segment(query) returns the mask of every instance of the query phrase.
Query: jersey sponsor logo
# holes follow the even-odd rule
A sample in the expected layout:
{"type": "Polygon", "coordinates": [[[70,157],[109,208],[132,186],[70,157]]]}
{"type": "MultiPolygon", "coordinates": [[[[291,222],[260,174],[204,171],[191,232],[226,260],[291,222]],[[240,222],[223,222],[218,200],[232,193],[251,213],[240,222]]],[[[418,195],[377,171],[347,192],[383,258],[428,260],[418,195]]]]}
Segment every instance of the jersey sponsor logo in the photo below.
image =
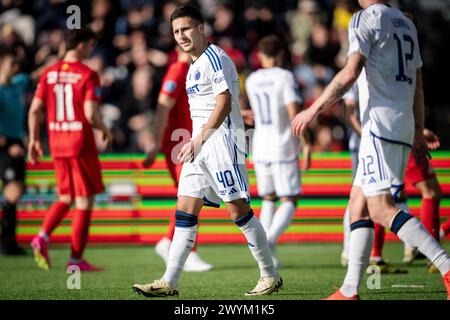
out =
{"type": "Polygon", "coordinates": [[[223,76],[222,77],[216,78],[214,79],[214,83],[218,84],[224,81],[225,79],[223,76]]]}
{"type": "Polygon", "coordinates": [[[169,93],[174,93],[177,87],[177,83],[175,81],[171,80],[166,80],[168,81],[165,81],[163,86],[163,90],[169,93]]]}
{"type": "Polygon", "coordinates": [[[198,81],[200,79],[201,75],[200,71],[198,70],[197,69],[194,73],[194,79],[198,81]]]}
{"type": "Polygon", "coordinates": [[[57,82],[58,72],[56,71],[50,71],[52,72],[48,72],[47,77],[47,84],[53,84],[57,82]]]}
{"type": "Polygon", "coordinates": [[[83,127],[82,122],[78,121],[73,121],[71,122],[50,122],[49,125],[49,130],[52,131],[81,131],[83,127]]]}
{"type": "Polygon", "coordinates": [[[188,88],[186,88],[187,95],[188,94],[194,94],[199,92],[200,91],[198,87],[198,84],[192,86],[188,88]]]}

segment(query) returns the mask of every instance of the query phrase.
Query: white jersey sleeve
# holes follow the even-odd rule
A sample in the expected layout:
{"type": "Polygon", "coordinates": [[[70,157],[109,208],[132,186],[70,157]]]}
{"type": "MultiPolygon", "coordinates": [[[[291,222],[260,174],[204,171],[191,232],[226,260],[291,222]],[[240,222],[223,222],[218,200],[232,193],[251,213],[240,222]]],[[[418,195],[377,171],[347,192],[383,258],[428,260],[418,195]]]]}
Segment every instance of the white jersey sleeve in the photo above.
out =
{"type": "Polygon", "coordinates": [[[299,93],[298,86],[296,82],[292,73],[290,72],[286,72],[285,84],[283,87],[283,101],[284,105],[287,105],[294,102],[301,103],[302,103],[302,100],[299,93]]]}
{"type": "Polygon", "coordinates": [[[213,96],[216,97],[227,90],[231,92],[232,84],[233,79],[232,68],[227,66],[227,60],[223,59],[223,56],[216,54],[213,50],[208,48],[204,53],[208,58],[210,60],[210,64],[208,64],[209,70],[207,74],[212,85],[213,96]]]}
{"type": "Polygon", "coordinates": [[[354,14],[350,22],[348,35],[349,39],[349,47],[348,56],[355,52],[359,52],[361,54],[365,57],[368,58],[373,44],[377,28],[379,28],[379,22],[377,22],[376,17],[369,16],[362,10],[354,14]]]}

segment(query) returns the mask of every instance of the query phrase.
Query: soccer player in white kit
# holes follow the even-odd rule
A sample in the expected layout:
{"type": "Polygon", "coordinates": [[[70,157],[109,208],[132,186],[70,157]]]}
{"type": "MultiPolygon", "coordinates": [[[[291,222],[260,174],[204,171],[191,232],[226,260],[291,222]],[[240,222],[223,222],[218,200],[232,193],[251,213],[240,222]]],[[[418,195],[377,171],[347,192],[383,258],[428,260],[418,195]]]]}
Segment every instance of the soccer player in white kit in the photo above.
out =
{"type": "MultiPolygon", "coordinates": [[[[260,216],[260,220],[266,232],[269,245],[271,249],[274,266],[278,269],[281,265],[275,251],[275,246],[278,239],[288,227],[295,213],[297,200],[301,192],[300,177],[300,171],[298,159],[299,142],[297,137],[292,136],[290,129],[290,122],[300,110],[302,101],[293,74],[288,70],[281,68],[283,61],[283,44],[275,35],[269,35],[260,40],[258,54],[262,68],[251,73],[246,81],[246,90],[255,121],[255,131],[253,136],[252,155],[257,181],[258,194],[263,198],[260,216]],[[282,204],[275,211],[275,201],[278,196],[282,204]]],[[[309,168],[311,145],[303,140],[304,169],[309,168]]]]}
{"type": "Polygon", "coordinates": [[[417,219],[397,207],[390,193],[391,188],[403,183],[409,153],[412,149],[417,162],[427,161],[428,149],[423,135],[424,121],[424,103],[421,72],[421,61],[416,29],[412,21],[400,11],[389,7],[381,0],[358,0],[362,10],[354,14],[349,26],[349,50],[347,63],[331,82],[321,96],[315,101],[311,107],[297,115],[292,124],[292,132],[297,135],[322,111],[338,100],[352,85],[358,78],[362,132],[357,172],[350,195],[349,206],[351,217],[351,231],[348,269],[342,287],[326,299],[337,300],[357,300],[360,283],[368,263],[373,242],[373,221],[391,229],[401,240],[413,247],[417,247],[440,271],[447,293],[447,298],[450,299],[450,258],[437,241],[431,236],[417,219]]]}
{"type": "Polygon", "coordinates": [[[238,225],[248,241],[248,246],[260,268],[260,279],[254,289],[244,293],[248,296],[261,295],[268,295],[282,287],[282,280],[273,265],[265,232],[249,204],[249,185],[245,163],[245,132],[238,99],[239,93],[239,78],[235,67],[229,56],[220,48],[207,42],[204,32],[204,20],[198,9],[190,4],[176,8],[170,17],[175,39],[182,49],[190,55],[193,61],[187,74],[186,85],[193,125],[193,139],[183,146],[178,156],[179,161],[184,163],[179,182],[177,206],[175,215],[176,225],[165,272],[162,278],[145,285],[136,284],[132,288],[137,292],[146,296],[163,296],[178,295],[179,278],[184,264],[195,242],[196,237],[198,216],[203,205],[217,205],[223,200],[232,220],[238,225]]]}

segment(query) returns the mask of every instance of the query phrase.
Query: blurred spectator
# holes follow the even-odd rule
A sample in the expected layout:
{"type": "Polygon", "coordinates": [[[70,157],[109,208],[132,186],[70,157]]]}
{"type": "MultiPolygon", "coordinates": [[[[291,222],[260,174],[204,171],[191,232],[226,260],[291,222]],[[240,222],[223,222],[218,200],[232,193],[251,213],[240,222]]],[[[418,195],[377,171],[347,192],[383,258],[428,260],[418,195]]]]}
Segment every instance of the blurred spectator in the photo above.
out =
{"type": "Polygon", "coordinates": [[[124,99],[121,104],[120,107],[122,118],[122,129],[129,140],[126,144],[129,152],[135,150],[142,152],[146,152],[150,145],[154,144],[154,138],[149,128],[152,124],[155,106],[151,104],[151,92],[153,88],[153,83],[152,79],[153,75],[153,69],[149,66],[139,66],[133,73],[131,78],[132,86],[132,93],[124,99]]]}
{"type": "Polygon", "coordinates": [[[2,215],[1,224],[0,252],[6,255],[15,255],[24,254],[24,250],[17,245],[16,234],[16,206],[24,190],[25,174],[25,156],[26,152],[24,142],[26,133],[25,128],[26,109],[25,96],[29,80],[28,76],[24,74],[17,74],[19,67],[14,51],[6,51],[0,53],[0,177],[2,184],[2,188],[3,198],[1,202],[2,215]]]}
{"type": "Polygon", "coordinates": [[[319,13],[319,7],[315,0],[298,0],[298,7],[296,11],[287,13],[287,19],[289,23],[292,40],[292,53],[296,58],[296,62],[301,62],[306,51],[307,51],[313,26],[318,23],[320,18],[319,13]]]}

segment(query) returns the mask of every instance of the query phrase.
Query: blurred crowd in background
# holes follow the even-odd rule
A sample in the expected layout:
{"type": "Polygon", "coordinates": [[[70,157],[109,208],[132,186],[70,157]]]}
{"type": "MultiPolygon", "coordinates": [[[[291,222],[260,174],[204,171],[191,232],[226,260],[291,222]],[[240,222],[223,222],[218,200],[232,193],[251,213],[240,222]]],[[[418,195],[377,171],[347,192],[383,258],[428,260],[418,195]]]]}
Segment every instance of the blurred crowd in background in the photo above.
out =
{"type": "MultiPolygon", "coordinates": [[[[196,4],[202,11],[206,21],[206,32],[211,42],[220,45],[231,57],[235,63],[241,78],[241,108],[248,108],[243,85],[248,74],[259,67],[256,51],[258,39],[269,34],[277,34],[285,43],[285,67],[292,70],[298,83],[305,107],[310,105],[345,62],[348,47],[347,28],[353,13],[359,10],[358,0],[200,0],[196,1],[120,0],[67,1],[63,0],[0,0],[0,47],[14,50],[20,66],[20,71],[30,76],[29,101],[39,77],[45,67],[59,59],[68,16],[67,7],[74,4],[80,7],[82,26],[89,26],[98,34],[98,44],[92,56],[86,63],[100,74],[103,100],[101,111],[114,136],[112,149],[103,152],[130,153],[142,153],[155,141],[150,131],[156,107],[156,101],[162,78],[169,64],[175,61],[174,40],[171,32],[170,15],[176,6],[188,3],[196,4]]],[[[399,0],[391,1],[392,5],[413,14],[418,28],[424,65],[423,69],[427,110],[426,125],[440,134],[443,148],[450,148],[450,105],[446,78],[450,73],[450,0],[399,0]]],[[[321,115],[313,127],[314,151],[341,151],[347,149],[347,132],[343,120],[341,106],[337,104],[321,115]]]]}

